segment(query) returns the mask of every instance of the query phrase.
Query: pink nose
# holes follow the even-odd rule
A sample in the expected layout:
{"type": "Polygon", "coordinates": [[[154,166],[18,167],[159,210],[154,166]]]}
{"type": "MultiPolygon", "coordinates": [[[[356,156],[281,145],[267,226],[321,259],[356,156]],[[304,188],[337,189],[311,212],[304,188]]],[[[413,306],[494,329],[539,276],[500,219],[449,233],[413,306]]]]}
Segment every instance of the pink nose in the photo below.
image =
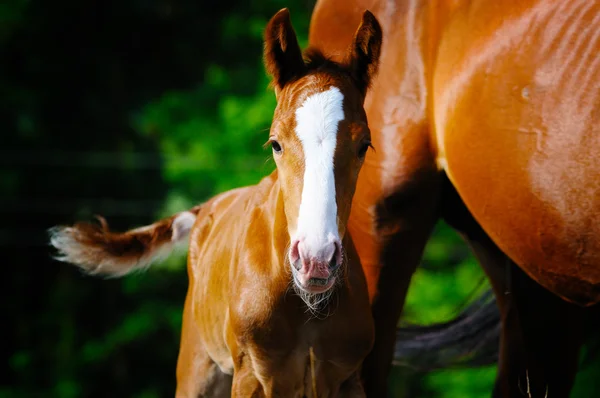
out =
{"type": "Polygon", "coordinates": [[[304,239],[295,239],[292,243],[289,256],[292,265],[298,272],[296,276],[298,280],[303,286],[315,285],[323,285],[332,276],[342,263],[342,257],[341,242],[336,239],[330,241],[322,245],[308,245],[304,239]]]}

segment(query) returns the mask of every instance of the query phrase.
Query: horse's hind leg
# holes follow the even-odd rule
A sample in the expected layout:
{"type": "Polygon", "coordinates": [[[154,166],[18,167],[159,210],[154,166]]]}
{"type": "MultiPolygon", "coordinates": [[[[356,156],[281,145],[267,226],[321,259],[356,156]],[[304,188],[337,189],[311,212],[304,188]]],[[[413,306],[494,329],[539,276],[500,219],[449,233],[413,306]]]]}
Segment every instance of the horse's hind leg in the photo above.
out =
{"type": "Polygon", "coordinates": [[[180,350],[177,367],[177,385],[176,398],[227,398],[231,397],[232,376],[222,372],[215,362],[210,358],[200,339],[200,335],[193,321],[192,317],[191,300],[187,298],[184,309],[180,350]]]}
{"type": "Polygon", "coordinates": [[[551,398],[568,397],[573,385],[577,370],[579,350],[583,340],[583,309],[568,303],[541,287],[506,257],[475,221],[451,187],[446,188],[446,207],[443,211],[445,220],[462,234],[471,247],[490,279],[497,301],[501,315],[502,327],[501,331],[498,373],[493,397],[518,397],[551,398]]]}
{"type": "Polygon", "coordinates": [[[583,341],[583,319],[584,309],[563,300],[546,290],[530,278],[514,264],[510,264],[509,278],[510,282],[505,313],[502,314],[505,318],[503,329],[503,351],[507,351],[507,364],[509,388],[503,390],[511,392],[510,397],[522,392],[534,397],[568,397],[573,386],[578,364],[578,354],[583,341]]]}
{"type": "Polygon", "coordinates": [[[583,309],[568,303],[541,287],[514,264],[482,233],[478,238],[471,235],[469,241],[481,263],[489,275],[496,294],[502,321],[498,374],[493,397],[568,397],[573,384],[577,370],[579,349],[582,343],[583,309]]]}

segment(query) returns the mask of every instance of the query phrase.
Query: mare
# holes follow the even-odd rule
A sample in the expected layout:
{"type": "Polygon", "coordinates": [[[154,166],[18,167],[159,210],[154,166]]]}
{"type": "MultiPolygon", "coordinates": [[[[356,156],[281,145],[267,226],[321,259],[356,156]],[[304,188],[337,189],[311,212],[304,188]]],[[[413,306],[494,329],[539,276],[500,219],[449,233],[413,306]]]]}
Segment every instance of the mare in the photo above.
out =
{"type": "Polygon", "coordinates": [[[585,318],[600,300],[600,69],[600,2],[596,0],[318,0],[311,19],[310,44],[326,53],[342,56],[362,9],[369,8],[380,21],[384,35],[379,73],[364,103],[377,152],[367,159],[360,174],[348,226],[367,277],[376,331],[375,347],[362,367],[367,396],[385,397],[386,381],[392,359],[395,331],[411,278],[435,223],[441,218],[456,229],[470,245],[490,279],[501,315],[500,354],[494,396],[567,397],[575,380],[585,318]]]}
{"type": "Polygon", "coordinates": [[[273,81],[277,102],[268,142],[272,148],[277,170],[256,185],[223,193],[190,210],[125,233],[112,233],[104,221],[100,226],[83,223],[54,229],[51,241],[66,262],[76,264],[92,274],[119,276],[144,267],[165,249],[189,236],[188,274],[189,288],[184,308],[181,344],[177,368],[177,397],[359,397],[365,394],[358,374],[361,363],[372,347],[374,332],[365,278],[346,225],[359,172],[371,143],[363,102],[372,77],[377,70],[381,39],[381,28],[371,13],[365,12],[342,61],[333,63],[322,53],[311,49],[301,52],[286,8],[270,19],[265,32],[265,66],[273,81]]]}

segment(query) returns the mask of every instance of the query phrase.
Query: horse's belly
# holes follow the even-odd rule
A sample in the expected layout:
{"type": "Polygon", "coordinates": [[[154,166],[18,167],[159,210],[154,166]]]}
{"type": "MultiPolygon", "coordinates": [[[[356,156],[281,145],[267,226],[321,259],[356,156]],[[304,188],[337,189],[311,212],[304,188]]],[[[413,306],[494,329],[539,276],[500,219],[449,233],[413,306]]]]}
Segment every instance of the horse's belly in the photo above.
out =
{"type": "MultiPolygon", "coordinates": [[[[566,8],[559,13],[541,9],[512,20],[505,18],[500,26],[494,21],[483,21],[490,26],[489,38],[460,49],[442,48],[440,57],[447,53],[449,68],[437,74],[436,107],[436,130],[440,163],[473,215],[498,246],[526,272],[545,287],[568,300],[588,305],[600,301],[600,155],[600,42],[598,38],[600,15],[598,3],[572,2],[573,9],[566,8]],[[568,19],[569,13],[580,15],[579,19],[568,19]],[[559,29],[561,23],[565,24],[565,30],[559,29]]],[[[460,34],[460,28],[454,27],[454,34],[460,34]]]]}

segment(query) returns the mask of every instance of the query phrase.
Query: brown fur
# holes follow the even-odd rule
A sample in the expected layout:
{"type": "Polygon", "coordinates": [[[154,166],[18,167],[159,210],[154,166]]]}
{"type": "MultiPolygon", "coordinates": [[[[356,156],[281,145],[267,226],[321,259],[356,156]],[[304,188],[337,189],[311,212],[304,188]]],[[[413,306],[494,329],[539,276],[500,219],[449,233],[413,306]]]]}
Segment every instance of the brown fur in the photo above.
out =
{"type": "Polygon", "coordinates": [[[503,323],[496,396],[521,397],[519,386],[531,385],[531,396],[567,397],[573,383],[581,337],[582,310],[571,303],[587,306],[600,302],[600,173],[599,142],[600,3],[596,1],[509,0],[500,2],[480,0],[318,0],[311,20],[310,45],[344,60],[344,51],[354,40],[354,29],[364,8],[369,8],[380,20],[386,38],[381,50],[380,70],[364,103],[377,152],[368,158],[360,174],[348,225],[366,274],[377,332],[375,347],[363,366],[368,396],[384,397],[397,325],[410,281],[433,226],[442,216],[466,237],[492,281],[503,323]]]}
{"type": "MultiPolygon", "coordinates": [[[[187,231],[179,232],[174,228],[174,221],[182,214],[180,213],[156,222],[149,226],[122,233],[111,232],[104,217],[98,216],[99,225],[81,222],[69,227],[68,226],[56,227],[50,230],[51,243],[59,252],[57,259],[77,265],[89,274],[108,276],[122,276],[133,271],[145,268],[158,258],[163,250],[168,254],[172,245],[186,238],[188,234],[187,231]]],[[[201,206],[196,206],[186,212],[194,216],[200,211],[201,206]]]]}

